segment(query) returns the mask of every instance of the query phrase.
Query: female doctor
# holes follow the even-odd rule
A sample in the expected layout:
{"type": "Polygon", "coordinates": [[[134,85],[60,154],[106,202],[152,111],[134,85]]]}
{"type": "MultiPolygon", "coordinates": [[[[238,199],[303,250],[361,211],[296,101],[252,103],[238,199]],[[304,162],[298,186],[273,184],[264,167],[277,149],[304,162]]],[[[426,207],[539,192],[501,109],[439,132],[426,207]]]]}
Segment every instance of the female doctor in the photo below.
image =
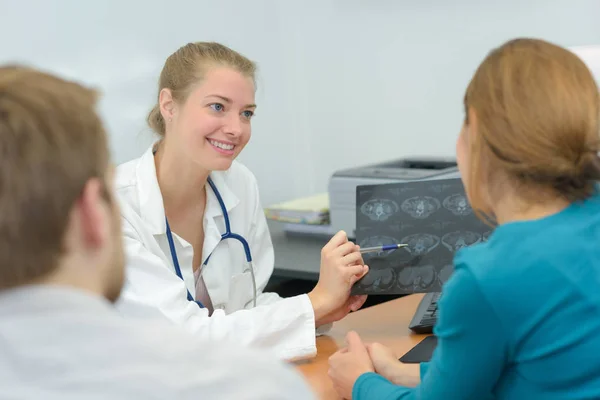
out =
{"type": "Polygon", "coordinates": [[[117,174],[117,193],[121,207],[127,263],[127,280],[119,306],[124,313],[139,313],[140,307],[158,311],[175,323],[202,337],[226,339],[254,347],[270,349],[280,358],[288,360],[312,357],[316,354],[316,328],[326,329],[329,324],[360,308],[366,299],[362,296],[350,296],[350,289],[367,271],[357,246],[348,240],[344,232],[337,233],[322,250],[319,282],[309,294],[283,299],[273,293],[262,293],[274,269],[274,253],[255,178],[247,168],[235,160],[250,139],[252,117],[255,110],[255,64],[241,55],[218,43],[188,43],[168,58],[160,75],[158,103],[148,116],[149,126],[162,137],[139,158],[118,166],[117,174]]]}

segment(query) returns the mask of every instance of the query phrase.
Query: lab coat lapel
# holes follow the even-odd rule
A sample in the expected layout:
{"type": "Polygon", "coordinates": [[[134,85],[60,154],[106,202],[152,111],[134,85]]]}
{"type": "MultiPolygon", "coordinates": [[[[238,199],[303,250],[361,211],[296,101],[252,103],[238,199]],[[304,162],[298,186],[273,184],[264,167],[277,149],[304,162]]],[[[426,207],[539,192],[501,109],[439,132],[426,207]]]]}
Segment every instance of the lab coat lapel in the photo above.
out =
{"type": "MultiPolygon", "coordinates": [[[[221,236],[226,230],[223,212],[216,195],[207,182],[206,188],[207,202],[204,221],[205,221],[205,239],[203,249],[203,254],[205,260],[215,249],[221,240],[221,236]]],[[[211,178],[223,201],[231,222],[231,211],[239,204],[239,200],[228,186],[225,174],[229,172],[212,172],[211,178]]]]}
{"type": "MultiPolygon", "coordinates": [[[[166,231],[166,221],[164,205],[158,181],[153,151],[155,146],[151,146],[142,156],[138,164],[136,172],[138,185],[137,184],[140,207],[140,215],[163,250],[168,263],[173,266],[174,272],[174,265],[167,242],[166,231]]],[[[193,269],[191,265],[183,261],[185,258],[181,251],[181,247],[190,245],[173,233],[176,250],[179,260],[181,272],[187,288],[192,294],[195,293],[195,280],[193,274],[193,269]]]]}

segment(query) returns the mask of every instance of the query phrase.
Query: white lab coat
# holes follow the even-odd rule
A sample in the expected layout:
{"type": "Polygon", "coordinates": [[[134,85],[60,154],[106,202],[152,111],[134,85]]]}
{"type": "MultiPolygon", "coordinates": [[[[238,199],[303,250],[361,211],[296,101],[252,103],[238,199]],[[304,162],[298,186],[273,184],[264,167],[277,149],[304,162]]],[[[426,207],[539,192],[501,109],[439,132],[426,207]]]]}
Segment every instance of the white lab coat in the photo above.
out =
{"type": "Polygon", "coordinates": [[[274,358],[265,357],[260,351],[247,349],[235,344],[196,339],[188,333],[174,327],[163,318],[154,320],[123,318],[106,299],[75,288],[36,285],[0,291],[0,399],[89,400],[175,399],[180,400],[215,399],[280,399],[297,400],[314,398],[301,376],[274,358]]]}
{"type": "Polygon", "coordinates": [[[123,313],[139,312],[137,305],[152,306],[178,325],[201,337],[233,340],[244,345],[272,350],[278,357],[288,360],[308,358],[316,355],[316,338],[314,312],[307,294],[284,299],[273,293],[262,293],[274,269],[274,252],[265,216],[260,203],[256,178],[246,167],[235,161],[229,170],[211,173],[211,177],[222,197],[229,215],[232,232],[242,235],[248,242],[252,253],[258,293],[257,307],[252,309],[253,289],[250,272],[244,272],[245,258],[241,244],[235,240],[220,241],[220,235],[225,230],[223,213],[214,194],[207,184],[207,201],[204,219],[204,233],[203,258],[211,256],[202,273],[215,310],[210,318],[207,310],[187,300],[186,288],[195,297],[195,285],[192,265],[193,247],[173,232],[173,237],[181,270],[185,283],[176,275],[166,235],[165,214],[151,147],[139,158],[121,165],[117,168],[116,191],[121,208],[127,264],[126,283],[119,305],[123,313]]]}

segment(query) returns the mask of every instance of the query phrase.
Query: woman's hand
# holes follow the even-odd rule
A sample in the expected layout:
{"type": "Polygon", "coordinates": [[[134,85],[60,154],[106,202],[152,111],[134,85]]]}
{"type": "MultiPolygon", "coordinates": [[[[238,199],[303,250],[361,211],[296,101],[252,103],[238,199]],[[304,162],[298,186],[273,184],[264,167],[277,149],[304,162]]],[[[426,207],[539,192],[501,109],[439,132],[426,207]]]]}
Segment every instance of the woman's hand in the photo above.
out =
{"type": "Polygon", "coordinates": [[[379,343],[373,343],[367,345],[367,349],[375,370],[379,374],[391,381],[391,376],[392,376],[396,366],[399,364],[398,358],[391,349],[379,343]]]}
{"type": "Polygon", "coordinates": [[[368,267],[363,264],[362,256],[357,245],[349,241],[345,232],[339,231],[323,248],[321,254],[321,261],[319,281],[313,290],[308,294],[315,312],[315,320],[318,326],[341,319],[350,312],[359,309],[364,303],[366,296],[350,296],[352,286],[368,272],[368,267]]]}
{"type": "Polygon", "coordinates": [[[335,389],[344,399],[350,399],[352,395],[352,390],[357,379],[363,374],[369,372],[375,372],[366,347],[357,333],[353,332],[349,332],[346,337],[348,347],[337,352],[329,358],[329,375],[333,383],[335,389]]]}
{"type": "Polygon", "coordinates": [[[384,377],[394,384],[406,387],[416,387],[420,382],[420,375],[419,364],[404,364],[398,361],[398,357],[390,348],[378,343],[373,343],[366,346],[372,363],[374,367],[375,372],[384,377]]]}

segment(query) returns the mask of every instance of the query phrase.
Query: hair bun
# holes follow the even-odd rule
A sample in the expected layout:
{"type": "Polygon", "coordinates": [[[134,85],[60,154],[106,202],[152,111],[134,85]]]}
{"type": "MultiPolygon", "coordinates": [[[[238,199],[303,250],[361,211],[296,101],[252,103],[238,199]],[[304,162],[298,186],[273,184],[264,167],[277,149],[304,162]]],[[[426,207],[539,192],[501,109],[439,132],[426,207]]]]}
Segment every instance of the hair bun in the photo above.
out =
{"type": "Polygon", "coordinates": [[[551,179],[551,186],[560,193],[568,193],[574,190],[582,190],[588,186],[591,181],[600,180],[600,159],[596,151],[587,151],[580,155],[577,161],[561,174],[555,175],[554,179],[551,179]]]}
{"type": "Polygon", "coordinates": [[[577,165],[578,175],[587,181],[592,180],[600,180],[600,157],[596,151],[589,151],[581,155],[578,161],[577,165]]]}
{"type": "Polygon", "coordinates": [[[533,165],[526,166],[522,166],[518,169],[525,169],[515,173],[519,178],[526,182],[530,182],[540,184],[551,187],[560,193],[568,193],[581,190],[587,187],[591,181],[600,180],[600,158],[596,151],[585,151],[575,162],[563,159],[554,159],[552,163],[543,165],[538,165],[536,169],[533,165]]]}

